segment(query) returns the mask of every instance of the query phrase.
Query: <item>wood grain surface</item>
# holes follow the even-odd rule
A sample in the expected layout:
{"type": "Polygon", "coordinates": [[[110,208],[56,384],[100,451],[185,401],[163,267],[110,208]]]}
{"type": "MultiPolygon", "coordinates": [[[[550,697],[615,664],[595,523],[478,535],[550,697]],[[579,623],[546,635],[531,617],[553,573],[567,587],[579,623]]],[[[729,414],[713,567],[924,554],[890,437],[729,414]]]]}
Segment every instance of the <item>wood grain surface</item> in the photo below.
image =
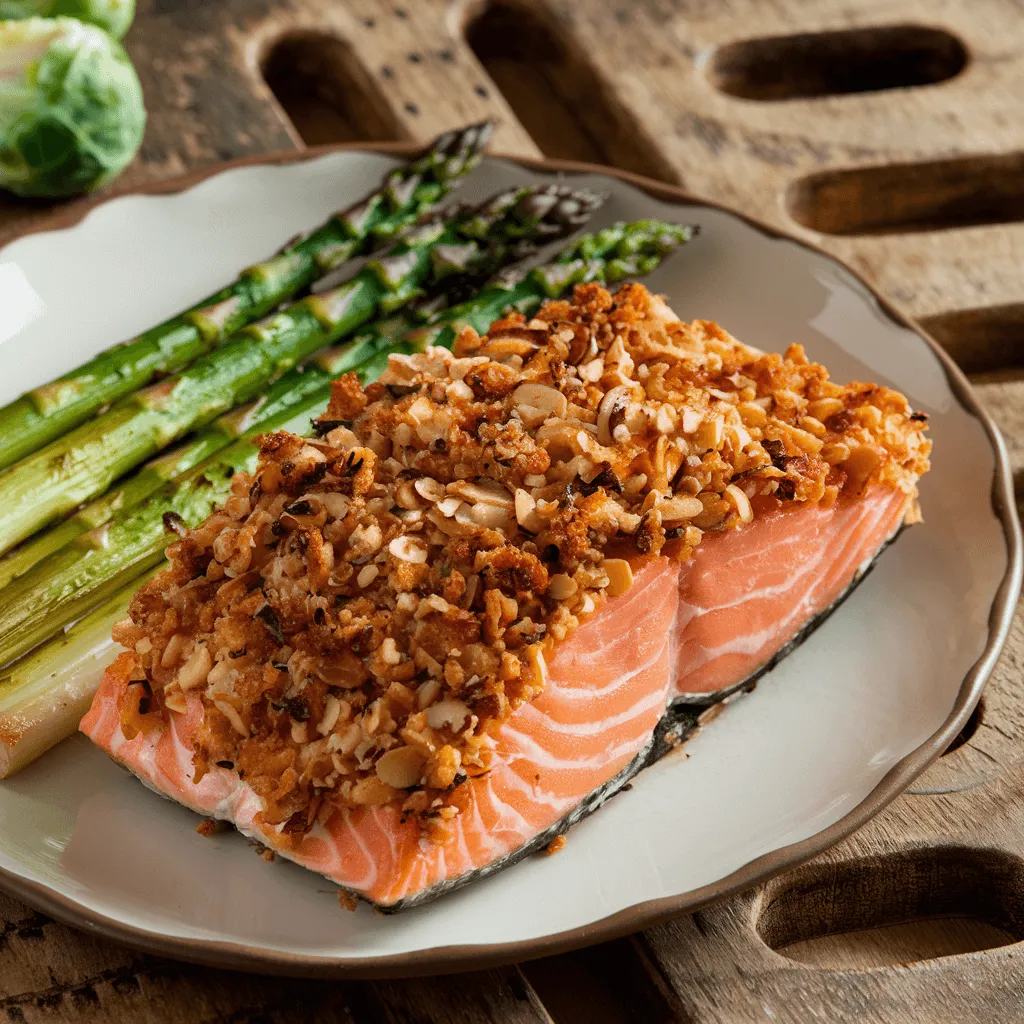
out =
{"type": "MultiPolygon", "coordinates": [[[[1021,0],[497,0],[491,3],[436,0],[144,0],[127,42],[146,89],[151,122],[140,158],[114,188],[129,188],[230,159],[315,143],[358,139],[426,140],[448,126],[485,116],[500,117],[497,151],[603,161],[670,181],[811,239],[851,263],[907,312],[920,318],[973,378],[1005,432],[1017,480],[1024,480],[1024,24],[1021,0]]],[[[966,733],[909,791],[855,836],[815,861],[728,902],[624,940],[515,967],[431,980],[329,984],[237,975],[157,960],[68,929],[0,896],[0,1010],[12,1021],[327,1022],[746,1021],[1001,1022],[1024,1020],[1024,694],[1024,621],[1019,613],[1006,650],[966,733]]],[[[51,207],[0,199],[0,243],[52,213],[51,207]]]]}

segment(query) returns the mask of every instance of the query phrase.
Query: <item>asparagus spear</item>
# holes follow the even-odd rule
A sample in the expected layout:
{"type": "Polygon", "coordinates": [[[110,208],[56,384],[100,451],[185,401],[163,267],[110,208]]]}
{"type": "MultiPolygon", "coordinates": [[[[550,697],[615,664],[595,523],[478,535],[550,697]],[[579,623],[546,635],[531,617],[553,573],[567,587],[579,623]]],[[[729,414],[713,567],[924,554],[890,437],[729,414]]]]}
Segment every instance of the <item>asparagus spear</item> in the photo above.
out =
{"type": "Polygon", "coordinates": [[[312,418],[328,403],[331,385],[325,383],[296,404],[264,422],[178,480],[173,480],[122,515],[72,541],[8,587],[4,594],[11,599],[3,608],[4,653],[0,655],[0,665],[24,654],[118,590],[161,560],[169,527],[183,523],[198,524],[229,496],[232,475],[254,470],[258,452],[254,437],[277,430],[308,434],[312,418]],[[43,597],[51,614],[18,614],[43,597]]]}
{"type": "Polygon", "coordinates": [[[563,250],[550,262],[526,271],[514,267],[497,275],[485,290],[458,305],[441,307],[425,313],[422,308],[410,307],[365,334],[355,338],[337,364],[343,371],[366,362],[379,353],[384,353],[382,366],[386,365],[388,353],[399,339],[418,344],[451,347],[460,330],[468,324],[482,334],[506,311],[512,309],[529,315],[546,300],[566,294],[575,284],[593,281],[612,283],[651,272],[669,254],[696,236],[697,228],[655,220],[619,222],[592,234],[585,235],[563,250]]]}
{"type": "Polygon", "coordinates": [[[112,626],[125,616],[134,591],[133,586],[120,591],[65,632],[60,634],[14,665],[0,677],[0,779],[7,778],[75,732],[97,689],[104,670],[116,653],[118,647],[111,638],[112,626]]]}
{"type": "Polygon", "coordinates": [[[52,528],[38,533],[0,558],[0,589],[7,586],[45,558],[83,534],[100,527],[115,515],[142,501],[168,481],[182,475],[253,428],[260,425],[323,386],[347,366],[345,349],[333,346],[320,353],[304,367],[291,371],[270,387],[266,395],[223,415],[179,446],[155,458],[101,496],[52,528]]]}
{"type": "MultiPolygon", "coordinates": [[[[158,456],[96,499],[49,529],[38,532],[0,558],[0,589],[4,588],[39,562],[83,534],[101,526],[116,514],[142,501],[166,482],[183,474],[239,437],[243,431],[269,418],[337,375],[356,366],[361,360],[358,347],[354,359],[349,346],[332,346],[319,353],[305,366],[290,372],[274,384],[266,395],[221,416],[210,425],[167,453],[158,456]]],[[[405,315],[400,314],[376,323],[364,337],[375,336],[375,346],[428,320],[432,313],[454,305],[465,289],[460,278],[460,285],[431,300],[413,304],[405,315]]],[[[378,362],[382,369],[387,361],[386,352],[378,362]]]]}
{"type": "Polygon", "coordinates": [[[324,293],[310,296],[240,332],[179,374],[120,400],[110,410],[0,474],[0,489],[6,498],[0,512],[0,554],[55,519],[102,493],[113,481],[194,428],[258,394],[268,383],[324,346],[336,342],[375,317],[406,305],[426,292],[451,286],[453,280],[496,268],[521,255],[523,243],[572,232],[602,200],[592,194],[554,186],[509,190],[475,210],[459,213],[447,222],[440,217],[406,232],[390,251],[372,260],[350,280],[324,293]]]}
{"type": "MultiPolygon", "coordinates": [[[[116,647],[110,637],[111,624],[125,614],[136,585],[131,583],[140,555],[112,544],[101,550],[103,558],[112,552],[114,559],[91,574],[104,593],[123,587],[65,633],[50,640],[12,666],[0,681],[0,778],[14,772],[76,730],[82,712],[98,684],[101,672],[116,647]]],[[[580,240],[546,268],[532,273],[537,287],[546,295],[557,295],[558,279],[568,288],[577,279],[600,280],[626,272],[627,261],[635,258],[637,271],[648,271],[675,246],[689,239],[691,231],[647,222],[622,229],[618,226],[580,240]],[[589,265],[566,274],[565,265],[583,258],[589,265]],[[564,268],[556,274],[549,268],[556,265],[564,268]],[[604,272],[598,261],[605,259],[604,272]]],[[[403,321],[397,317],[380,330],[362,339],[362,352],[369,357],[357,369],[365,383],[377,378],[393,351],[415,351],[425,345],[427,332],[419,329],[403,337],[400,332],[403,321]]],[[[189,480],[165,486],[163,504],[156,495],[148,503],[147,513],[123,533],[141,539],[165,518],[179,486],[217,488],[219,504],[229,492],[227,476],[208,466],[209,472],[194,472],[189,480]]],[[[463,319],[473,318],[482,330],[507,307],[490,306],[491,314],[470,301],[460,308],[463,319]]],[[[252,445],[249,450],[224,460],[225,452],[216,458],[225,465],[254,464],[256,452],[252,445]]],[[[451,327],[442,311],[424,317],[436,327],[451,327]]],[[[495,285],[506,297],[522,283],[505,280],[495,285]]],[[[165,539],[162,534],[153,546],[161,549],[165,539]]],[[[318,405],[322,408],[328,399],[326,389],[318,405]]],[[[348,361],[357,355],[355,346],[348,351],[348,361]]],[[[333,366],[336,370],[347,361],[343,359],[333,366]]],[[[42,614],[55,610],[50,604],[42,614]]],[[[535,287],[530,302],[538,297],[535,287]]]]}
{"type": "Polygon", "coordinates": [[[184,312],[128,342],[105,351],[81,367],[20,397],[0,410],[0,469],[5,468],[85,421],[100,408],[144,386],[157,375],[179,370],[244,326],[262,316],[347,260],[370,250],[415,221],[439,201],[478,163],[493,126],[487,122],[441,136],[424,156],[389,175],[380,189],[354,206],[335,215],[321,227],[296,240],[271,260],[246,270],[233,283],[184,312]]]}
{"type": "MultiPolygon", "coordinates": [[[[325,348],[302,367],[291,371],[271,386],[267,394],[225,414],[171,450],[158,456],[59,523],[32,536],[0,558],[0,591],[19,578],[35,565],[81,535],[97,528],[119,513],[142,501],[168,481],[180,476],[239,437],[242,432],[267,420],[340,374],[362,362],[358,348],[354,358],[349,344],[325,348]]],[[[460,285],[432,300],[413,305],[404,317],[400,314],[377,323],[362,336],[375,338],[374,347],[378,348],[390,336],[392,342],[401,333],[428,319],[431,313],[454,305],[465,289],[460,285]]],[[[387,362],[387,353],[385,351],[378,363],[382,370],[387,362]]]]}
{"type": "MultiPolygon", "coordinates": [[[[228,497],[232,473],[254,469],[259,449],[250,437],[278,428],[306,433],[312,413],[327,406],[330,390],[328,384],[278,417],[290,423],[271,421],[250,429],[248,437],[224,449],[193,471],[163,487],[144,502],[115,516],[110,522],[50,556],[5,591],[0,610],[0,665],[20,656],[159,561],[166,541],[165,522],[195,526],[228,497]]],[[[673,249],[693,235],[690,229],[646,220],[632,225],[617,225],[581,239],[550,263],[526,274],[516,285],[500,282],[474,299],[432,315],[433,324],[402,335],[398,329],[411,318],[398,316],[339,352],[331,364],[334,372],[356,369],[365,383],[378,377],[393,352],[420,350],[442,332],[453,330],[455,323],[471,322],[482,332],[507,309],[510,296],[517,302],[539,304],[544,297],[558,297],[580,280],[622,279],[629,267],[648,273],[673,249]]]]}

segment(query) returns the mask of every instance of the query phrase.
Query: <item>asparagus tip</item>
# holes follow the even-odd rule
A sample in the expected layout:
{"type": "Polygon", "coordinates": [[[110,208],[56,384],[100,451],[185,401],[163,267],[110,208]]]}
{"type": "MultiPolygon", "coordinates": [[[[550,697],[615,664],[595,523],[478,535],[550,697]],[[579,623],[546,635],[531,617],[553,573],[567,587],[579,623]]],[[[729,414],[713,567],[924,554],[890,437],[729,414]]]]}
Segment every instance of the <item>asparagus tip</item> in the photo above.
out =
{"type": "Polygon", "coordinates": [[[566,235],[568,229],[574,229],[583,225],[593,213],[605,203],[609,196],[607,192],[595,192],[585,188],[578,188],[560,184],[544,186],[522,201],[521,208],[528,220],[538,219],[549,222],[548,234],[566,235]]]}

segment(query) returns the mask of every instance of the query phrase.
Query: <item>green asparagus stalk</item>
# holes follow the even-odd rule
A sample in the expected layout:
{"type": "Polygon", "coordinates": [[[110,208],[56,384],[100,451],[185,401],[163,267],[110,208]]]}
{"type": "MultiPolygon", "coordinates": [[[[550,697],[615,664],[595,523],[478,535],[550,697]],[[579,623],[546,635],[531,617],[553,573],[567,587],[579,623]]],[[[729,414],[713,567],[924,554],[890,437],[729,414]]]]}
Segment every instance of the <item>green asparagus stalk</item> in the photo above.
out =
{"type": "Polygon", "coordinates": [[[270,382],[323,347],[348,336],[365,323],[465,277],[475,277],[485,268],[495,269],[522,254],[522,240],[537,240],[574,230],[601,201],[594,195],[553,186],[509,191],[475,210],[459,213],[446,222],[441,217],[406,232],[390,251],[373,259],[349,281],[321,294],[311,295],[239,333],[177,375],[120,400],[110,410],[0,474],[0,490],[6,498],[0,511],[0,554],[74,508],[102,493],[112,482],[188,432],[260,393],[270,382]]]}
{"type": "Polygon", "coordinates": [[[259,447],[253,441],[259,435],[277,430],[308,434],[313,417],[327,404],[331,388],[326,382],[297,403],[265,421],[179,479],[171,481],[142,502],[94,530],[79,536],[4,590],[11,603],[4,605],[4,625],[5,645],[0,665],[22,656],[65,625],[72,622],[160,561],[167,542],[166,524],[199,523],[229,496],[232,475],[254,470],[259,447]],[[17,615],[16,608],[27,610],[27,604],[43,599],[52,615],[17,615]]]}
{"type": "Polygon", "coordinates": [[[50,529],[37,533],[0,559],[0,589],[5,588],[42,560],[82,535],[100,527],[114,516],[142,501],[168,481],[182,475],[221,449],[322,387],[348,365],[344,347],[331,347],[320,353],[304,366],[288,373],[274,384],[265,395],[222,416],[172,450],[155,458],[102,495],[50,529]]]}
{"type": "MultiPolygon", "coordinates": [[[[305,434],[310,428],[311,416],[328,405],[329,384],[272,420],[250,429],[248,436],[218,453],[195,470],[167,484],[140,504],[113,517],[109,523],[79,538],[40,563],[5,590],[0,607],[0,665],[19,657],[158,562],[166,543],[165,522],[195,526],[229,496],[231,475],[255,469],[258,451],[252,436],[278,428],[305,434]]],[[[398,328],[411,317],[397,316],[348,346],[339,348],[330,366],[333,373],[355,369],[366,383],[377,378],[394,352],[421,350],[441,332],[452,330],[455,323],[471,322],[482,332],[508,308],[508,300],[539,303],[546,297],[557,297],[581,280],[620,280],[629,267],[648,273],[672,250],[693,235],[690,229],[646,220],[632,225],[618,225],[584,238],[563,252],[554,262],[527,273],[518,283],[500,282],[459,306],[432,314],[433,325],[401,335],[398,328]]],[[[320,431],[331,426],[322,422],[315,426],[320,431]]]]}
{"type": "Polygon", "coordinates": [[[425,312],[422,307],[409,307],[354,340],[337,364],[344,370],[364,364],[383,353],[382,367],[399,340],[420,345],[451,347],[462,328],[469,325],[482,334],[506,311],[516,310],[530,316],[545,300],[565,295],[576,284],[594,281],[610,284],[652,272],[667,255],[696,236],[697,228],[655,220],[617,223],[581,238],[561,251],[552,261],[527,271],[512,267],[496,276],[487,288],[462,303],[425,312]]]}
{"type": "Polygon", "coordinates": [[[175,372],[310,285],[316,279],[391,238],[439,202],[458,181],[478,163],[493,126],[487,122],[441,136],[423,157],[391,173],[379,190],[304,237],[299,238],[270,260],[244,271],[235,282],[186,311],[130,341],[103,352],[84,365],[0,408],[0,470],[7,467],[87,420],[100,408],[148,384],[156,375],[175,372]]]}
{"type": "MultiPolygon", "coordinates": [[[[239,437],[242,432],[265,421],[338,375],[361,363],[360,347],[353,353],[349,344],[329,347],[273,384],[267,394],[223,415],[176,447],[144,464],[139,470],[117,483],[101,496],[50,528],[38,532],[0,558],[0,591],[19,578],[35,565],[81,535],[97,528],[119,513],[143,500],[170,480],[180,476],[239,437]]],[[[426,323],[431,312],[454,305],[464,288],[460,287],[429,301],[414,305],[406,316],[399,314],[375,324],[362,337],[374,339],[372,347],[385,353],[377,363],[382,369],[387,363],[387,353],[380,345],[390,337],[391,341],[417,324],[426,323]]]]}
{"type": "MultiPolygon", "coordinates": [[[[0,589],[5,588],[39,562],[83,534],[96,529],[118,513],[142,501],[166,482],[183,474],[239,437],[243,431],[266,420],[339,374],[358,365],[361,360],[358,345],[354,357],[349,346],[334,346],[324,350],[305,366],[287,374],[273,385],[267,394],[222,416],[172,450],[155,458],[102,495],[51,528],[37,533],[0,558],[0,589]]],[[[413,305],[407,314],[399,314],[386,321],[378,321],[366,336],[375,336],[375,346],[428,320],[432,312],[454,305],[463,286],[460,278],[460,286],[429,301],[413,305]]],[[[550,203],[551,196],[537,197],[534,202],[550,203]]],[[[378,362],[382,368],[387,362],[387,353],[378,362]]]]}
{"type": "MultiPolygon", "coordinates": [[[[114,523],[129,547],[116,543],[89,549],[85,557],[96,558],[88,577],[94,581],[94,592],[114,595],[74,625],[10,666],[0,683],[0,779],[22,767],[74,732],[116,647],[110,637],[111,625],[125,614],[137,584],[132,582],[146,560],[146,542],[155,565],[166,539],[162,528],[168,513],[191,504],[189,515],[201,515],[203,508],[222,503],[229,491],[228,471],[237,466],[255,466],[256,446],[241,441],[211,459],[205,468],[169,484],[145,503],[145,511],[132,517],[133,522],[114,523]],[[195,499],[205,487],[209,506],[195,499]]],[[[586,260],[588,267],[554,273],[545,268],[532,272],[535,288],[518,291],[523,282],[500,281],[494,286],[508,299],[513,290],[521,303],[557,296],[559,279],[566,289],[579,280],[607,280],[625,272],[630,260],[638,272],[645,272],[692,234],[686,229],[647,223],[630,226],[619,235],[620,226],[585,238],[561,254],[549,268],[586,260]]],[[[331,366],[337,372],[361,352],[366,358],[356,369],[366,383],[378,378],[392,352],[421,350],[431,335],[420,326],[404,336],[399,332],[411,321],[398,318],[339,353],[343,356],[331,366]]],[[[508,308],[486,300],[462,304],[459,315],[484,329],[508,308]]],[[[443,329],[454,325],[442,310],[420,317],[443,329]]],[[[326,389],[316,403],[310,402],[309,413],[327,403],[326,389]]],[[[50,603],[42,611],[46,616],[60,607],[50,603]]],[[[184,520],[191,527],[201,519],[184,520]]]]}
{"type": "Polygon", "coordinates": [[[593,281],[610,284],[651,273],[664,258],[695,237],[697,228],[655,220],[643,220],[632,222],[619,222],[592,234],[583,236],[552,261],[523,273],[514,267],[496,276],[490,286],[473,299],[444,311],[412,336],[417,340],[432,345],[450,348],[463,327],[470,326],[482,334],[508,309],[530,316],[544,301],[565,295],[577,284],[593,281]]]}
{"type": "Polygon", "coordinates": [[[120,591],[66,631],[59,634],[0,676],[0,779],[4,779],[18,771],[76,731],[96,692],[104,671],[118,650],[110,634],[114,624],[126,616],[135,587],[120,591]]]}
{"type": "MultiPolygon", "coordinates": [[[[97,528],[119,513],[142,501],[168,481],[180,476],[239,437],[242,432],[262,423],[340,374],[357,366],[361,360],[358,347],[354,358],[349,344],[324,349],[305,365],[290,372],[273,384],[267,394],[225,414],[171,450],[158,456],[59,523],[32,536],[0,558],[0,591],[19,578],[35,565],[81,535],[97,528]]],[[[462,287],[414,306],[407,315],[398,314],[387,320],[378,322],[362,336],[375,338],[375,347],[418,324],[427,322],[431,312],[454,305],[462,287]]],[[[380,366],[386,366],[387,355],[385,350],[380,366]]]]}

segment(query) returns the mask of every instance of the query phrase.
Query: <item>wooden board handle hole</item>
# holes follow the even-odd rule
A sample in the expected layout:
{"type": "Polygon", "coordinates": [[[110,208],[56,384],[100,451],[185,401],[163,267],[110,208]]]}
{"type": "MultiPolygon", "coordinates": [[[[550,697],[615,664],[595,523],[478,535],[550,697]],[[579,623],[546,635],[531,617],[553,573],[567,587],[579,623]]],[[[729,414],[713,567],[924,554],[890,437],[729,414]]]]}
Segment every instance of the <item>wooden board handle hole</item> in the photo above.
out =
{"type": "Polygon", "coordinates": [[[981,155],[927,162],[823,171],[798,180],[789,187],[785,202],[791,216],[804,227],[830,235],[857,235],[927,231],[1024,221],[1024,152],[1007,154],[981,155]]]}
{"type": "Polygon", "coordinates": [[[718,89],[731,96],[760,101],[776,101],[931,85],[954,78],[967,66],[969,54],[960,39],[943,30],[918,25],[896,25],[753,39],[732,43],[717,50],[708,66],[709,81],[718,89]]]}
{"type": "Polygon", "coordinates": [[[539,11],[516,0],[495,0],[476,11],[464,28],[467,42],[526,130],[546,156],[612,165],[664,180],[675,181],[679,175],[659,155],[655,146],[643,135],[636,122],[614,98],[583,53],[566,41],[567,36],[541,17],[539,11]]]}
{"type": "Polygon", "coordinates": [[[611,942],[522,964],[521,969],[540,999],[553,1024],[668,1024],[681,1024],[673,1008],[648,972],[648,968],[629,939],[620,939],[611,942]]]}
{"type": "Polygon", "coordinates": [[[913,962],[1008,945],[1024,938],[1024,860],[993,850],[974,850],[957,847],[937,847],[929,849],[913,849],[882,857],[834,864],[810,864],[769,884],[762,895],[756,929],[763,942],[785,957],[804,963],[841,968],[860,968],[913,962]],[[839,949],[844,950],[841,964],[835,961],[839,949]]]}
{"type": "Polygon", "coordinates": [[[1018,369],[1024,366],[1024,302],[954,311],[923,318],[921,324],[946,350],[967,374],[987,373],[1007,369],[1018,369]]]}
{"type": "Polygon", "coordinates": [[[304,32],[285,35],[268,47],[261,65],[263,76],[304,143],[312,145],[358,141],[391,141],[403,138],[404,134],[372,77],[367,74],[344,40],[325,34],[304,32]]]}

